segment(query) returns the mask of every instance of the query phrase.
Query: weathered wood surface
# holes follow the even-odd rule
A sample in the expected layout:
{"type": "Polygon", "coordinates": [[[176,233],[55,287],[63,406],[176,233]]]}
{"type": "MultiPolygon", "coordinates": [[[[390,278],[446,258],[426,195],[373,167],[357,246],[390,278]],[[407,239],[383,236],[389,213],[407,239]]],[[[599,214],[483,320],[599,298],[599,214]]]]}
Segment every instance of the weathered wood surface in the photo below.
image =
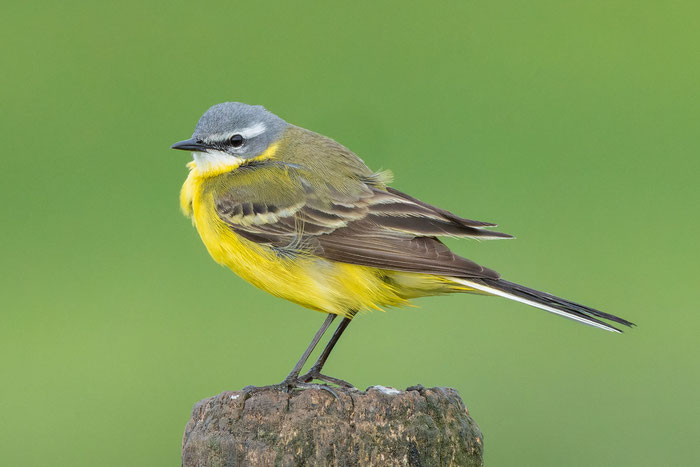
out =
{"type": "Polygon", "coordinates": [[[184,467],[225,466],[309,466],[318,465],[341,466],[440,466],[444,465],[467,466],[483,466],[483,436],[455,389],[446,388],[425,388],[416,385],[404,391],[378,386],[363,391],[332,388],[336,395],[321,389],[305,389],[288,393],[271,389],[252,393],[244,391],[226,392],[196,403],[183,437],[182,462],[184,467]]]}

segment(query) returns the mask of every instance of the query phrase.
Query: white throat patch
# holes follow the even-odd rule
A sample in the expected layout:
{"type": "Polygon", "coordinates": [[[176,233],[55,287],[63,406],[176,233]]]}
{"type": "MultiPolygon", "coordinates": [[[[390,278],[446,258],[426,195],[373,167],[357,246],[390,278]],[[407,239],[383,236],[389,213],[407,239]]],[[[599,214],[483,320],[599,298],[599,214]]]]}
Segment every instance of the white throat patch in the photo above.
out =
{"type": "Polygon", "coordinates": [[[244,159],[218,150],[209,149],[207,152],[193,152],[193,157],[197,170],[202,173],[216,172],[240,166],[244,161],[244,159]]]}

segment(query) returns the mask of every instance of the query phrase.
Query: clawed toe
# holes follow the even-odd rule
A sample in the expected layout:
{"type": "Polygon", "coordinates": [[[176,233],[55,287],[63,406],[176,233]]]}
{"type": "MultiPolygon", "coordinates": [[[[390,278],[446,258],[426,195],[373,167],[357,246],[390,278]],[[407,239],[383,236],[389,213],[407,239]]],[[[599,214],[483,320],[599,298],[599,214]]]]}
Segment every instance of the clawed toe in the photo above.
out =
{"type": "Polygon", "coordinates": [[[291,388],[283,382],[278,384],[273,385],[259,386],[247,386],[243,388],[244,393],[247,398],[255,394],[269,390],[289,392],[293,388],[291,388]]]}
{"type": "Polygon", "coordinates": [[[333,395],[338,402],[342,402],[337,393],[329,385],[321,384],[311,383],[312,379],[317,379],[326,382],[338,385],[344,388],[355,388],[350,383],[334,378],[319,374],[317,377],[307,374],[296,379],[286,379],[280,383],[274,385],[260,386],[246,386],[243,390],[247,398],[254,394],[269,390],[286,392],[289,393],[296,389],[317,389],[326,391],[333,395]]]}
{"type": "Polygon", "coordinates": [[[336,378],[328,376],[312,370],[307,373],[299,378],[300,381],[307,383],[309,383],[314,380],[317,380],[336,385],[346,389],[355,389],[355,386],[348,382],[341,379],[336,378]]]}

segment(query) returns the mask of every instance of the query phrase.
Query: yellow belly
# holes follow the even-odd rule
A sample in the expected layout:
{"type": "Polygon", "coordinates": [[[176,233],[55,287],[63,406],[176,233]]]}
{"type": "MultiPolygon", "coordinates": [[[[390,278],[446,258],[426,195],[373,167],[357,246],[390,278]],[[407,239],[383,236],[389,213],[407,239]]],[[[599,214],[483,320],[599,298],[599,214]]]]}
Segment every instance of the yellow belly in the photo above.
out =
{"type": "Polygon", "coordinates": [[[297,256],[292,258],[279,255],[269,248],[250,241],[237,235],[217,216],[213,195],[201,187],[208,180],[192,171],[184,185],[181,194],[181,205],[185,214],[191,217],[206,248],[215,261],[228,267],[245,280],[269,293],[318,311],[349,316],[360,310],[379,309],[383,307],[407,305],[410,298],[465,290],[443,278],[429,275],[392,271],[344,263],[333,262],[316,256],[297,256]]]}
{"type": "Polygon", "coordinates": [[[245,280],[270,293],[318,311],[343,315],[347,315],[363,309],[379,309],[383,306],[405,305],[406,301],[392,286],[382,279],[382,271],[374,268],[333,262],[314,256],[299,256],[292,258],[280,256],[269,248],[247,240],[234,233],[216,214],[212,194],[203,193],[197,180],[189,180],[191,186],[184,185],[183,192],[189,191],[189,202],[183,208],[192,218],[202,240],[213,259],[219,263],[228,267],[245,280]]]}

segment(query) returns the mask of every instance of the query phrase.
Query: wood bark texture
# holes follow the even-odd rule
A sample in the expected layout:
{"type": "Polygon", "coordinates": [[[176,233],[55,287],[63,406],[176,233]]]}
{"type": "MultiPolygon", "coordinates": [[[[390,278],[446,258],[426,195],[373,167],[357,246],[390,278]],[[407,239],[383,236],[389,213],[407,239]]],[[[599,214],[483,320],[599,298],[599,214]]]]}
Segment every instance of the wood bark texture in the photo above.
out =
{"type": "Polygon", "coordinates": [[[226,392],[197,403],[185,430],[182,451],[183,467],[266,466],[450,466],[483,466],[483,436],[455,389],[446,388],[425,388],[419,385],[403,391],[377,386],[364,391],[333,388],[334,394],[324,389],[304,389],[288,393],[276,390],[226,392]]]}

